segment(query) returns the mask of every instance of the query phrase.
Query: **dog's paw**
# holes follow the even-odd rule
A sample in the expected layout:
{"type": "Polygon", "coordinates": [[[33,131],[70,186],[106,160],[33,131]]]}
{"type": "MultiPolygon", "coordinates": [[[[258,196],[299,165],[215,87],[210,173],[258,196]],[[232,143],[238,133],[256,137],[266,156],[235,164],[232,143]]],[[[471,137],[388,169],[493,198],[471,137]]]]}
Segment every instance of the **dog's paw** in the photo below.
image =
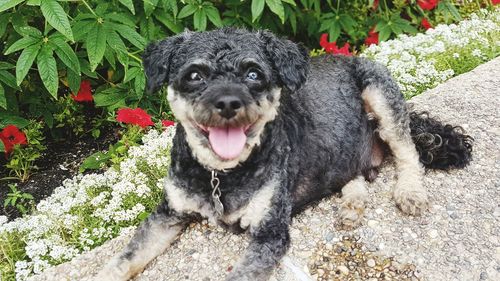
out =
{"type": "Polygon", "coordinates": [[[339,213],[340,217],[340,227],[347,229],[351,229],[355,228],[360,225],[364,214],[365,204],[364,200],[360,198],[354,197],[352,198],[343,198],[343,203],[341,204],[339,213]]]}
{"type": "Polygon", "coordinates": [[[429,205],[428,198],[426,190],[421,186],[411,189],[407,188],[400,188],[395,190],[394,195],[394,199],[396,203],[400,210],[406,214],[411,215],[420,215],[427,210],[429,205]]]}
{"type": "Polygon", "coordinates": [[[100,272],[91,279],[93,281],[125,281],[129,279],[129,274],[127,274],[127,270],[124,270],[124,265],[123,264],[119,264],[116,260],[112,260],[112,262],[108,264],[103,268],[102,268],[100,272]]]}

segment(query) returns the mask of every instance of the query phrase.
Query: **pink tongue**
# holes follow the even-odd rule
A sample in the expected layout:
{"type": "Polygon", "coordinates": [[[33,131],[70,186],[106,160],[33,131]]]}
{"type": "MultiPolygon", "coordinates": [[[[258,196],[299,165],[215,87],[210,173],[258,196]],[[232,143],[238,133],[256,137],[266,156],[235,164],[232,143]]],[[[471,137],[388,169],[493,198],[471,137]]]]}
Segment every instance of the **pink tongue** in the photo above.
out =
{"type": "Polygon", "coordinates": [[[240,155],[243,149],[246,142],[246,136],[243,128],[221,127],[208,127],[209,136],[209,140],[213,150],[217,155],[226,160],[233,159],[240,155]]]}

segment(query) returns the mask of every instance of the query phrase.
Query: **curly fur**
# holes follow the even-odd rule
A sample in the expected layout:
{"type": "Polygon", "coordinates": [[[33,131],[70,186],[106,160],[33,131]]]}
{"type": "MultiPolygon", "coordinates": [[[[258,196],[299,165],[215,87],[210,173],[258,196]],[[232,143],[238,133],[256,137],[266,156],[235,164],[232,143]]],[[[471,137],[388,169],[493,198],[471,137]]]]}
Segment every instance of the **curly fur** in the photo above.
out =
{"type": "Polygon", "coordinates": [[[323,56],[310,59],[304,47],[265,31],[252,32],[240,29],[226,28],[207,32],[188,32],[151,44],[144,54],[144,65],[149,89],[156,90],[167,84],[170,105],[179,122],[171,151],[171,163],[165,185],[165,201],[141,226],[122,254],[118,254],[99,276],[98,280],[123,280],[138,272],[152,259],[170,244],[175,236],[190,222],[204,217],[236,232],[246,231],[251,238],[245,254],[225,279],[229,281],[268,280],[290,245],[289,226],[292,216],[313,202],[343,190],[343,206],[340,211],[346,225],[354,226],[361,220],[367,193],[362,174],[372,180],[383,158],[385,146],[393,153],[399,177],[393,193],[395,203],[406,214],[419,215],[428,207],[427,193],[421,181],[423,170],[412,136],[420,153],[420,159],[436,167],[461,167],[470,160],[471,138],[460,133],[457,127],[442,126],[431,119],[409,113],[404,98],[386,68],[363,58],[338,56],[323,56]],[[246,142],[239,156],[226,160],[214,152],[206,127],[229,128],[229,126],[246,127],[246,142]],[[241,103],[232,117],[222,114],[217,105],[221,97],[238,99],[241,103]],[[221,195],[219,199],[224,207],[223,213],[216,212],[212,196],[211,175],[216,170],[218,175],[221,195]],[[248,79],[249,71],[258,71],[259,79],[248,79]],[[192,73],[204,79],[190,79],[192,73]]]}
{"type": "Polygon", "coordinates": [[[444,124],[437,119],[429,117],[429,112],[410,112],[410,119],[411,136],[419,154],[420,160],[426,168],[446,170],[457,168],[462,168],[469,164],[472,158],[472,152],[473,138],[464,133],[463,127],[444,124]]]}

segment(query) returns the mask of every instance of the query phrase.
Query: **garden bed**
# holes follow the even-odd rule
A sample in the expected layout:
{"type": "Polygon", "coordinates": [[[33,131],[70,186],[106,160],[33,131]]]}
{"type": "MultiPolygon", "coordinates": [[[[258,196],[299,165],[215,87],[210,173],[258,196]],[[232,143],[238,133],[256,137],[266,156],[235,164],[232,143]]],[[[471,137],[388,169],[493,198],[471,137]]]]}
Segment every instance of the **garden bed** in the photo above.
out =
{"type": "MultiPolygon", "coordinates": [[[[0,198],[7,198],[7,194],[11,192],[7,185],[17,183],[16,189],[21,193],[27,193],[33,195],[33,201],[28,203],[28,209],[31,205],[35,205],[41,200],[51,195],[54,189],[62,184],[65,179],[70,178],[78,174],[80,165],[88,156],[97,151],[106,150],[110,144],[115,143],[118,138],[116,134],[112,131],[105,131],[100,138],[87,137],[78,140],[58,141],[51,141],[46,143],[47,149],[35,164],[36,168],[27,182],[20,182],[16,179],[6,180],[10,177],[8,169],[2,169],[0,173],[0,179],[5,179],[0,182],[2,187],[0,190],[0,198]]],[[[10,221],[22,215],[20,211],[13,206],[10,205],[0,209],[0,216],[5,215],[10,221]]],[[[4,165],[6,160],[2,159],[0,162],[0,166],[4,165]]]]}

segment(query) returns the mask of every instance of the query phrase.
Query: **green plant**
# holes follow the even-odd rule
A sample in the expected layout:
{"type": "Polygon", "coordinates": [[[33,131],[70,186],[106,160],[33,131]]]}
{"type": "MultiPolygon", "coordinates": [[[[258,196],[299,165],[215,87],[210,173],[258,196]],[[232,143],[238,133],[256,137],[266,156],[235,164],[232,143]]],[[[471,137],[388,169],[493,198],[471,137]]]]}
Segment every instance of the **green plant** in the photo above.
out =
{"type": "Polygon", "coordinates": [[[46,150],[46,146],[42,143],[44,139],[43,130],[43,124],[40,122],[31,120],[28,125],[23,129],[26,136],[27,142],[26,146],[15,145],[12,153],[9,157],[7,164],[4,166],[22,182],[26,181],[36,167],[34,166],[34,162],[41,157],[43,151],[46,150]]]}
{"type": "Polygon", "coordinates": [[[11,206],[17,209],[23,215],[29,212],[34,206],[34,197],[29,193],[22,192],[17,189],[17,184],[9,184],[10,191],[7,195],[4,201],[3,206],[5,208],[11,206]]]}
{"type": "Polygon", "coordinates": [[[67,128],[73,135],[77,136],[81,136],[85,131],[85,124],[86,120],[83,114],[83,105],[77,103],[69,96],[60,97],[56,102],[56,106],[59,108],[58,112],[53,114],[53,116],[55,123],[55,128],[67,128]]]}
{"type": "Polygon", "coordinates": [[[95,105],[111,111],[124,106],[145,108],[152,112],[158,111],[158,104],[162,102],[157,95],[144,95],[145,79],[140,56],[147,42],[182,32],[186,28],[199,31],[224,26],[241,26],[251,28],[265,28],[305,43],[310,47],[317,47],[320,34],[328,31],[331,41],[347,42],[358,48],[363,45],[369,31],[375,27],[383,41],[403,32],[413,33],[420,28],[421,20],[425,17],[433,23],[456,21],[463,15],[488,5],[489,0],[474,1],[442,0],[433,11],[424,11],[418,6],[416,0],[345,1],[335,0],[223,0],[214,1],[192,0],[179,1],[173,0],[114,1],[94,0],[79,1],[39,0],[11,0],[0,3],[0,37],[4,43],[1,47],[3,55],[0,65],[0,123],[7,119],[12,124],[20,125],[11,120],[26,122],[26,118],[43,118],[50,129],[52,114],[60,114],[54,101],[69,90],[76,93],[84,77],[92,79],[96,86],[95,105]]]}
{"type": "Polygon", "coordinates": [[[108,151],[99,151],[93,154],[86,158],[82,164],[79,169],[80,173],[90,169],[100,169],[109,166],[118,166],[120,162],[124,160],[128,155],[128,150],[133,146],[138,146],[144,134],[144,129],[139,126],[135,125],[127,125],[119,141],[114,144],[109,146],[108,151]]]}

